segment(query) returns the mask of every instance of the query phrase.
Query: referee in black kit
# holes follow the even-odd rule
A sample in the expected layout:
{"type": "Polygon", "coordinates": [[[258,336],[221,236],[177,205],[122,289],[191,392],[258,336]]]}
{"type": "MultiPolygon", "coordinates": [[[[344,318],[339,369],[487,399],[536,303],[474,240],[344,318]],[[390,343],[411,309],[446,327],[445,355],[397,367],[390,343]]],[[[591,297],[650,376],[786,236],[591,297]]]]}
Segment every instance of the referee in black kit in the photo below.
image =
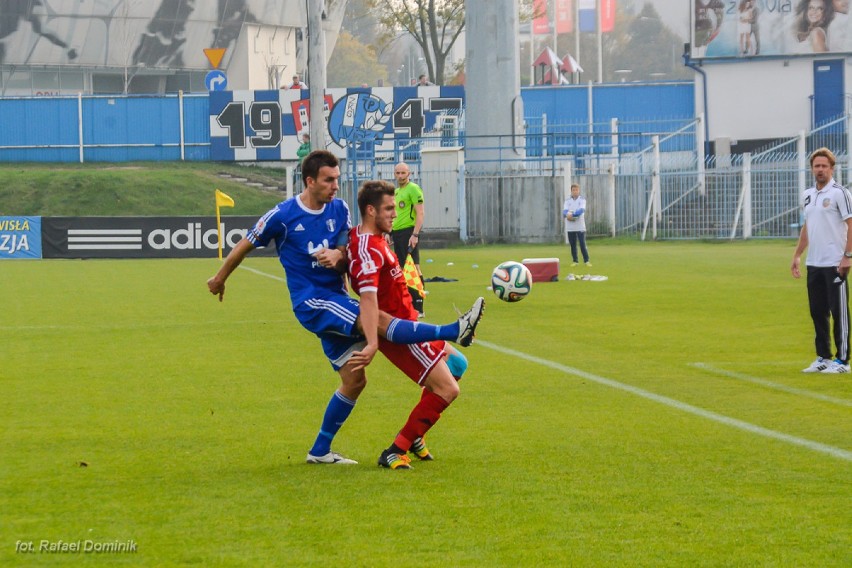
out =
{"type": "Polygon", "coordinates": [[[833,179],[835,155],[826,148],[819,148],[810,155],[810,162],[815,184],[804,192],[802,205],[804,221],[792,262],[791,271],[794,278],[799,278],[801,256],[807,247],[807,288],[811,315],[815,331],[816,360],[802,372],[841,373],[850,373],[850,331],[847,276],[852,264],[852,194],[833,179]],[[836,353],[833,358],[829,325],[830,316],[833,321],[833,334],[836,353]]]}

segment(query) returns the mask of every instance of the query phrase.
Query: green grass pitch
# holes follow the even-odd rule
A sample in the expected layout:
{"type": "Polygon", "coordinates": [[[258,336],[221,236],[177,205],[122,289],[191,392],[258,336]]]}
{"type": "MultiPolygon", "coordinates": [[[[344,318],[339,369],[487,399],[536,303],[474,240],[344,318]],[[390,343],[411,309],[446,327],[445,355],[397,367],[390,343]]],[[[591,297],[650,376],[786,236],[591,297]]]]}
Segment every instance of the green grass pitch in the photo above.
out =
{"type": "Polygon", "coordinates": [[[380,356],[368,370],[369,384],[333,447],[361,463],[350,467],[307,466],[304,461],[327,401],[339,382],[321,353],[318,341],[297,325],[276,259],[250,257],[232,277],[222,305],[206,291],[205,280],[217,270],[218,260],[8,261],[0,263],[0,440],[0,565],[279,566],[852,566],[852,377],[801,374],[814,357],[804,282],[789,277],[792,242],[718,244],[590,242],[594,268],[570,267],[566,246],[478,247],[423,252],[425,275],[457,278],[459,282],[430,284],[426,307],[429,322],[449,321],[480,294],[488,303],[459,397],[428,438],[436,460],[404,473],[377,468],[378,453],[393,439],[420,393],[380,356]],[[516,304],[501,303],[487,290],[491,268],[503,260],[560,256],[562,273],[606,275],[607,282],[536,283],[529,297],[516,304]],[[41,541],[135,543],[133,553],[38,553],[41,541]],[[32,541],[35,553],[15,552],[32,541]]]}

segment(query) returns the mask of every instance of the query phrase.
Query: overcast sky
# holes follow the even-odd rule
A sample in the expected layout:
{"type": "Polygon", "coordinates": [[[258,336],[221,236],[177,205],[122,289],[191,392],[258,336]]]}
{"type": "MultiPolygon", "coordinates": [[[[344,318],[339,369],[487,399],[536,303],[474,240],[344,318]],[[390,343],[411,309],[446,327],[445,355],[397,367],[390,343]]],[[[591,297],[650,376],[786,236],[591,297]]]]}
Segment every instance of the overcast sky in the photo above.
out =
{"type": "MultiPolygon", "coordinates": [[[[690,0],[646,0],[652,3],[663,20],[666,24],[673,32],[678,33],[686,42],[688,39],[689,15],[690,0]]],[[[641,2],[636,3],[641,7],[641,2]]]]}

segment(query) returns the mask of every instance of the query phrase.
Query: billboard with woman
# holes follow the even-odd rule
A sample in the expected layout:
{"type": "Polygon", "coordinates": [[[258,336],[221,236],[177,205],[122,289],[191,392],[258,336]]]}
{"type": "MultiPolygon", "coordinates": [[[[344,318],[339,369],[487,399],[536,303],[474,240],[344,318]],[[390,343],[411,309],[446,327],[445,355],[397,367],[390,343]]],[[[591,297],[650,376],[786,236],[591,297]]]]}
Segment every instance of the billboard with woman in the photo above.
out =
{"type": "Polygon", "coordinates": [[[765,56],[786,56],[852,52],[852,31],[848,13],[850,0],[692,0],[692,26],[691,56],[696,59],[725,58],[749,58],[765,56]]]}

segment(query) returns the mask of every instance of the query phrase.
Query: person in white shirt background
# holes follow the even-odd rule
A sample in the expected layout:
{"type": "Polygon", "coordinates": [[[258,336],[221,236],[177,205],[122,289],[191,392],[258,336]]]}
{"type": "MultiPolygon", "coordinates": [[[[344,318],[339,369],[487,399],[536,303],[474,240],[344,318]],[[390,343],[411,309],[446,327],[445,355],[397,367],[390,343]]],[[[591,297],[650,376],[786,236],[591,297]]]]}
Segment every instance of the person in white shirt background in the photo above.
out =
{"type": "Polygon", "coordinates": [[[583,261],[587,266],[591,267],[589,255],[586,244],[585,237],[586,228],[585,222],[586,200],[580,194],[580,188],[578,184],[572,184],[571,189],[571,196],[564,202],[563,209],[563,215],[566,220],[566,228],[573,261],[572,266],[578,265],[578,244],[583,257],[583,261]]]}

